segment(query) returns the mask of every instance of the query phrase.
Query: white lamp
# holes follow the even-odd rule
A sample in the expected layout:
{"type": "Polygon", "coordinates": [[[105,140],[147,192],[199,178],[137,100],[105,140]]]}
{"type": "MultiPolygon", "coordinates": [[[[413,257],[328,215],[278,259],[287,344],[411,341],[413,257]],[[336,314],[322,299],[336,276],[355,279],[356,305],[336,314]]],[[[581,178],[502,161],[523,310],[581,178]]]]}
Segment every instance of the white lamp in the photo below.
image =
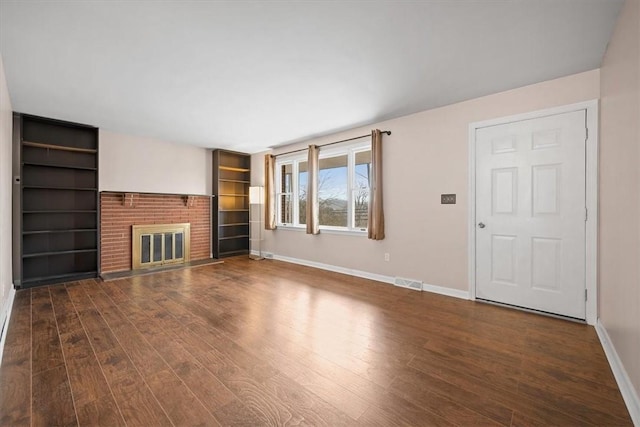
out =
{"type": "Polygon", "coordinates": [[[251,186],[249,190],[250,218],[249,217],[250,227],[250,253],[249,258],[255,260],[260,260],[264,259],[261,249],[262,233],[262,206],[264,203],[263,187],[259,186],[251,186]],[[257,241],[258,245],[258,253],[257,255],[253,253],[253,247],[252,243],[257,241]],[[256,226],[258,231],[258,236],[255,238],[255,231],[256,226]],[[256,210],[257,212],[257,219],[256,216],[256,210]]]}

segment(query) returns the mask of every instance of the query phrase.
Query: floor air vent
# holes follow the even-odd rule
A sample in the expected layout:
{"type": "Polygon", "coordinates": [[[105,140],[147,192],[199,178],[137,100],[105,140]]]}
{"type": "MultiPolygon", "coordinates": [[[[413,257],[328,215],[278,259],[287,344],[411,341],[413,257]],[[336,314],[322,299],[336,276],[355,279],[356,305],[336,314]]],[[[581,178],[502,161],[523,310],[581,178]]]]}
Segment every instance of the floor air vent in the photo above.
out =
{"type": "Polygon", "coordinates": [[[422,282],[416,280],[396,277],[394,281],[394,285],[397,286],[414,290],[421,291],[422,291],[422,282]]]}

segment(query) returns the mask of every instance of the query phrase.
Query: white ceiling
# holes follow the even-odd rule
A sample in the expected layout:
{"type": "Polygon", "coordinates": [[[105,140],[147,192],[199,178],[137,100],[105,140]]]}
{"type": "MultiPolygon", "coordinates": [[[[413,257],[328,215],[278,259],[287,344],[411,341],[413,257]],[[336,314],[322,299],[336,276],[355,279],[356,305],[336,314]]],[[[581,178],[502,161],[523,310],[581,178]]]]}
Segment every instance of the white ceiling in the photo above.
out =
{"type": "Polygon", "coordinates": [[[16,111],[90,124],[113,131],[208,147],[228,148],[249,152],[325,134],[599,67],[622,0],[378,1],[213,1],[0,1],[0,43],[12,104],[16,111]]]}

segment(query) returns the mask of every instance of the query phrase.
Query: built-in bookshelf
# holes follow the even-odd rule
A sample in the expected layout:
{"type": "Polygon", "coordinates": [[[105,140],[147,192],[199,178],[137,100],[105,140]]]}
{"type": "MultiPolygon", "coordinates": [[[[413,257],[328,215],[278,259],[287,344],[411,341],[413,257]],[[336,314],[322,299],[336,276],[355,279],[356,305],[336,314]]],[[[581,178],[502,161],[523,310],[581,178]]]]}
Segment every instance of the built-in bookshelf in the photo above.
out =
{"type": "Polygon", "coordinates": [[[19,143],[20,196],[14,209],[20,224],[19,250],[15,255],[20,257],[18,276],[20,287],[24,288],[98,276],[98,128],[22,114],[14,114],[15,140],[19,143]]]}
{"type": "Polygon", "coordinates": [[[249,197],[250,175],[250,155],[246,154],[223,150],[213,150],[213,208],[212,246],[214,259],[241,254],[249,254],[249,197]]]}

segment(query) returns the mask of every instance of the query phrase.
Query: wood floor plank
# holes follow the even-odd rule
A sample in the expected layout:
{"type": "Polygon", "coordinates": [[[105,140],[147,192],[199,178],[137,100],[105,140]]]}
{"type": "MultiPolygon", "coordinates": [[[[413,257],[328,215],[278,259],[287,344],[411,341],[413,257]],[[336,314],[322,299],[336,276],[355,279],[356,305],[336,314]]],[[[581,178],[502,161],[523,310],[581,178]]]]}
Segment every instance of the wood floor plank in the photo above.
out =
{"type": "Polygon", "coordinates": [[[168,368],[167,364],[149,342],[146,337],[137,330],[133,323],[128,322],[121,325],[115,324],[114,318],[119,319],[115,314],[117,309],[110,313],[104,313],[107,322],[115,326],[112,330],[117,340],[123,347],[129,358],[138,371],[145,377],[153,375],[158,372],[168,368]]]}
{"type": "Polygon", "coordinates": [[[367,409],[359,419],[360,424],[364,426],[377,427],[412,427],[415,425],[397,418],[378,407],[372,405],[367,409]]]}
{"type": "Polygon", "coordinates": [[[216,410],[214,414],[217,420],[220,420],[220,424],[226,426],[248,427],[270,425],[270,419],[260,411],[255,411],[250,408],[237,399],[216,410]]]}
{"type": "Polygon", "coordinates": [[[101,368],[109,384],[119,381],[125,378],[129,375],[139,375],[134,365],[129,358],[126,352],[120,347],[96,354],[96,356],[99,362],[101,368]]]}
{"type": "MultiPolygon", "coordinates": [[[[318,426],[348,426],[357,424],[355,419],[324,400],[299,382],[290,378],[283,374],[279,374],[269,378],[263,383],[268,391],[289,407],[292,408],[304,418],[304,423],[309,425],[318,426]]],[[[358,411],[358,418],[362,413],[358,411]]]]}
{"type": "Polygon", "coordinates": [[[242,370],[229,358],[215,350],[200,354],[196,357],[200,363],[214,375],[251,410],[261,418],[268,420],[268,424],[272,425],[295,424],[303,419],[284,405],[279,399],[267,391],[262,382],[275,375],[276,373],[260,377],[259,370],[252,366],[242,370]]]}
{"type": "Polygon", "coordinates": [[[76,285],[74,289],[74,297],[88,304],[87,309],[80,311],[80,317],[86,330],[92,338],[91,345],[115,399],[116,404],[127,425],[173,425],[163,409],[127,353],[121,346],[113,331],[97,309],[89,295],[85,293],[86,298],[80,293],[86,290],[82,285],[76,285]]]}
{"type": "Polygon", "coordinates": [[[31,424],[31,309],[31,290],[16,291],[12,309],[12,315],[9,322],[0,370],[0,425],[22,426],[31,424]]]}
{"type": "Polygon", "coordinates": [[[237,399],[235,395],[216,377],[201,364],[194,361],[186,361],[179,364],[174,370],[178,376],[204,405],[210,411],[216,412],[217,410],[237,399]]]}
{"type": "Polygon", "coordinates": [[[110,427],[127,426],[113,398],[108,397],[104,397],[76,407],[78,419],[78,424],[81,426],[99,426],[110,427]]]}
{"type": "Polygon", "coordinates": [[[588,403],[595,408],[599,408],[605,411],[622,412],[626,410],[619,389],[610,385],[574,376],[559,368],[540,364],[530,360],[523,361],[520,377],[520,382],[530,383],[539,385],[557,390],[562,390],[565,394],[578,395],[580,399],[588,403]]]}
{"type": "Polygon", "coordinates": [[[92,298],[94,304],[114,330],[119,341],[124,347],[134,365],[146,380],[151,390],[175,425],[213,425],[218,423],[210,414],[218,408],[232,401],[235,397],[220,382],[195,361],[193,356],[180,347],[179,343],[168,341],[164,331],[160,326],[163,313],[156,310],[150,313],[156,321],[149,319],[145,324],[146,335],[139,332],[136,325],[128,321],[125,315],[113,303],[105,293],[99,298],[92,298]],[[194,378],[193,371],[185,369],[189,364],[202,370],[197,379],[194,378]],[[187,383],[172,369],[179,368],[188,381],[187,383]],[[210,380],[206,386],[202,378],[210,380]],[[196,390],[189,388],[190,383],[196,390]],[[200,400],[201,395],[205,400],[200,400]]]}
{"type": "Polygon", "coordinates": [[[82,282],[71,282],[64,285],[67,291],[67,293],[72,303],[76,309],[76,311],[81,312],[86,309],[93,307],[89,295],[85,291],[82,282]]]}
{"type": "Polygon", "coordinates": [[[317,425],[410,426],[427,425],[548,426],[631,425],[631,421],[593,327],[469,301],[407,290],[368,280],[271,260],[252,262],[245,257],[227,258],[224,263],[105,282],[93,279],[17,292],[0,371],[0,425],[246,425],[317,425]]]}
{"type": "MultiPolygon", "coordinates": [[[[464,387],[457,386],[434,376],[428,375],[416,370],[410,373],[400,374],[390,389],[394,390],[398,388],[398,383],[409,383],[420,388],[445,397],[453,401],[460,403],[465,407],[494,421],[499,424],[509,426],[512,419],[513,410],[483,394],[475,393],[464,387]]],[[[407,388],[399,386],[403,393],[407,393],[407,388]]],[[[411,394],[407,394],[407,398],[412,399],[411,394]]]]}
{"type": "Polygon", "coordinates": [[[77,419],[65,366],[59,366],[48,370],[34,374],[32,379],[33,383],[32,406],[32,425],[37,426],[70,426],[77,425],[77,419]]]}
{"type": "Polygon", "coordinates": [[[376,406],[383,411],[386,417],[392,420],[399,420],[403,423],[410,425],[449,426],[453,426],[457,424],[447,420],[439,415],[427,410],[423,409],[401,397],[391,393],[387,392],[382,395],[376,403],[376,406]]]}
{"type": "Polygon", "coordinates": [[[31,346],[31,290],[20,290],[16,292],[13,305],[11,318],[8,326],[3,356],[6,358],[13,346],[19,346],[27,344],[31,346]]]}
{"type": "Polygon", "coordinates": [[[538,419],[528,417],[519,412],[515,412],[512,420],[511,427],[548,427],[549,424],[538,419]]]}
{"type": "Polygon", "coordinates": [[[522,365],[522,358],[513,353],[501,352],[496,351],[495,348],[491,349],[469,343],[465,343],[457,340],[436,336],[432,336],[423,347],[425,349],[453,360],[459,360],[464,363],[472,363],[484,368],[494,369],[497,367],[501,369],[505,368],[509,369],[513,372],[518,372],[522,365]]]}
{"type": "Polygon", "coordinates": [[[5,350],[1,368],[0,369],[0,425],[13,426],[19,426],[30,425],[31,421],[31,357],[29,345],[14,345],[12,348],[12,354],[7,356],[7,350],[5,350]]]}
{"type": "Polygon", "coordinates": [[[68,371],[69,379],[75,402],[78,406],[82,406],[99,399],[107,400],[109,399],[113,400],[110,389],[87,337],[83,330],[64,335],[62,339],[62,345],[68,371]]]}
{"type": "MultiPolygon", "coordinates": [[[[279,339],[274,341],[272,345],[276,345],[279,352],[289,356],[288,361],[278,357],[274,360],[277,361],[276,366],[285,373],[297,376],[302,369],[316,374],[326,378],[337,386],[339,386],[352,393],[356,398],[343,396],[350,401],[354,401],[357,407],[358,398],[363,400],[366,404],[374,404],[386,390],[380,386],[344,367],[337,364],[304,347],[290,341],[285,341],[279,339]],[[294,359],[297,364],[287,362],[294,359]]],[[[264,347],[263,343],[259,348],[262,351],[268,351],[269,347],[264,347]]],[[[337,393],[337,396],[342,396],[343,393],[337,393]]],[[[320,390],[315,390],[320,393],[320,390]]]]}
{"type": "Polygon", "coordinates": [[[48,287],[44,287],[32,290],[32,353],[33,351],[32,364],[33,374],[35,374],[58,367],[64,366],[64,359],[60,344],[56,322],[48,287]]]}
{"type": "Polygon", "coordinates": [[[151,391],[141,377],[135,373],[131,373],[117,378],[110,384],[116,398],[116,402],[127,425],[134,426],[169,426],[173,425],[165,412],[160,405],[151,391]]]}
{"type": "Polygon", "coordinates": [[[150,388],[169,417],[174,425],[205,426],[218,425],[217,421],[207,410],[191,391],[172,371],[165,370],[156,373],[147,380],[150,388]]]}
{"type": "Polygon", "coordinates": [[[471,361],[452,364],[448,358],[440,356],[439,354],[426,351],[424,353],[414,358],[409,364],[409,366],[423,372],[428,374],[437,373],[445,377],[452,375],[456,377],[463,377],[473,382],[490,393],[497,395],[501,393],[509,393],[513,394],[517,393],[518,381],[518,372],[513,370],[504,374],[492,368],[483,368],[476,365],[471,361]]]}
{"type": "Polygon", "coordinates": [[[353,420],[357,420],[365,411],[370,404],[354,393],[345,388],[339,384],[329,379],[324,377],[313,370],[309,369],[298,361],[283,354],[271,347],[263,347],[262,352],[287,376],[308,390],[333,406],[348,416],[353,420]]]}
{"type": "Polygon", "coordinates": [[[545,385],[541,385],[533,383],[523,382],[519,384],[519,394],[522,398],[542,402],[549,408],[552,408],[558,411],[572,414],[576,418],[583,422],[598,425],[624,425],[626,414],[619,408],[612,410],[614,411],[603,410],[599,407],[595,407],[580,399],[581,398],[570,393],[558,394],[545,385]]]}
{"type": "Polygon", "coordinates": [[[454,400],[432,391],[425,387],[422,382],[418,380],[414,380],[414,376],[409,375],[396,378],[391,387],[391,391],[395,394],[418,406],[439,416],[457,425],[478,425],[491,426],[510,425],[507,423],[499,423],[465,406],[466,402],[463,401],[459,403],[454,400]]]}
{"type": "Polygon", "coordinates": [[[91,344],[97,354],[98,353],[104,352],[119,346],[116,338],[106,322],[102,317],[97,309],[93,308],[93,304],[91,307],[78,313],[82,322],[89,335],[91,344]]]}
{"type": "Polygon", "coordinates": [[[49,288],[54,309],[57,323],[60,334],[68,333],[83,329],[81,322],[65,286],[53,286],[49,288]]]}

